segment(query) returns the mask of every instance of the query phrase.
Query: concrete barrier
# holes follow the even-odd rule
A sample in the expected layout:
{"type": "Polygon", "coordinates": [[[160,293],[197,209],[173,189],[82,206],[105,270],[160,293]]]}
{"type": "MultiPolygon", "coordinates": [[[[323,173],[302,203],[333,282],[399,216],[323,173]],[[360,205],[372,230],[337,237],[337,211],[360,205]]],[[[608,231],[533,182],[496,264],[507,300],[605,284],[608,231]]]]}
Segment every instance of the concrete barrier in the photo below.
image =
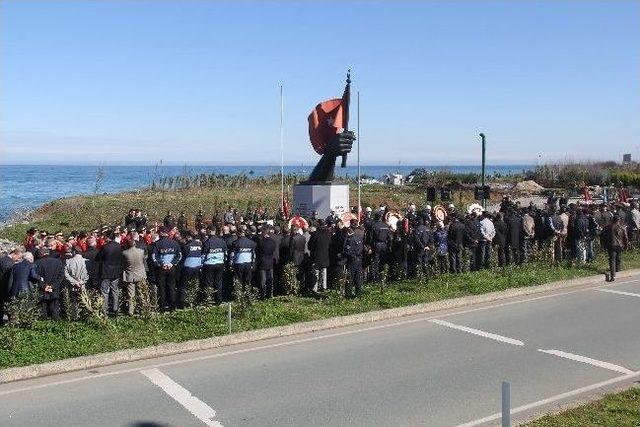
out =
{"type": "MultiPolygon", "coordinates": [[[[515,288],[478,295],[474,295],[396,308],[381,310],[269,328],[241,332],[222,336],[176,343],[166,343],[155,346],[136,349],[129,349],[68,359],[29,366],[4,369],[0,370],[0,383],[4,383],[64,373],[165,356],[211,349],[273,338],[283,337],[348,326],[374,322],[384,320],[457,308],[546,292],[554,290],[567,289],[603,282],[603,275],[587,277],[549,283],[536,286],[515,288]]],[[[618,272],[618,279],[640,274],[640,268],[618,272]]]]}

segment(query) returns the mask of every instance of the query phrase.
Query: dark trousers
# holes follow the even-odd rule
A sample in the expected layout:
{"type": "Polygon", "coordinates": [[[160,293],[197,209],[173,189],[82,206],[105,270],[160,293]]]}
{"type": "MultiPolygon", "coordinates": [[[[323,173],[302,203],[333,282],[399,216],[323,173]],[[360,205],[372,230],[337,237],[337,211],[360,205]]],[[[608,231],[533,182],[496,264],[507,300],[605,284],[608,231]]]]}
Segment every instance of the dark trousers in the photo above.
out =
{"type": "Polygon", "coordinates": [[[417,250],[415,253],[416,265],[415,270],[416,268],[416,274],[419,268],[421,270],[425,278],[429,277],[428,276],[429,268],[429,252],[425,250],[417,250]]]}
{"type": "Polygon", "coordinates": [[[387,262],[387,245],[384,243],[375,243],[373,250],[373,256],[371,266],[371,277],[372,281],[376,282],[380,280],[380,273],[384,266],[387,262]]]}
{"type": "Polygon", "coordinates": [[[198,281],[197,289],[200,287],[200,268],[196,268],[184,267],[181,272],[180,279],[177,291],[177,295],[176,304],[177,308],[184,308],[186,298],[187,288],[190,281],[198,281]]]}
{"type": "Polygon", "coordinates": [[[273,269],[259,269],[260,281],[260,286],[261,298],[264,299],[273,297],[273,281],[274,277],[273,273],[273,269]]]}
{"type": "Polygon", "coordinates": [[[478,246],[477,244],[472,246],[471,245],[468,249],[469,261],[469,271],[477,271],[478,269],[478,246]]]}
{"type": "Polygon", "coordinates": [[[461,273],[462,271],[461,265],[462,251],[459,247],[455,249],[450,249],[448,254],[449,256],[449,264],[451,273],[461,273]]]}
{"type": "Polygon", "coordinates": [[[215,301],[221,303],[224,299],[223,288],[224,264],[219,264],[217,265],[204,265],[203,269],[204,285],[206,287],[212,287],[215,291],[215,301]]]}
{"type": "Polygon", "coordinates": [[[478,255],[476,261],[476,265],[478,270],[482,268],[486,269],[490,269],[491,259],[491,242],[483,240],[478,244],[478,255]]]}
{"type": "Polygon", "coordinates": [[[176,274],[175,267],[168,270],[165,270],[161,268],[156,268],[156,277],[160,309],[161,311],[166,309],[173,310],[175,306],[174,304],[175,300],[176,286],[176,274]]]}
{"type": "Polygon", "coordinates": [[[251,263],[239,263],[234,265],[235,273],[239,280],[241,285],[244,287],[250,286],[252,281],[252,267],[251,263]]]}
{"type": "Polygon", "coordinates": [[[347,266],[348,282],[345,291],[347,297],[355,297],[360,295],[362,291],[363,280],[363,276],[362,259],[358,258],[355,258],[348,261],[347,266]]]}
{"type": "Polygon", "coordinates": [[[50,317],[53,320],[60,320],[60,306],[59,299],[55,299],[49,299],[41,301],[42,311],[42,315],[45,319],[50,317]]]}
{"type": "Polygon", "coordinates": [[[447,272],[447,254],[443,254],[445,255],[437,255],[437,260],[439,272],[442,274],[446,274],[447,272]]]}
{"type": "Polygon", "coordinates": [[[506,247],[506,264],[509,265],[513,264],[517,264],[519,265],[521,263],[520,256],[519,248],[516,246],[510,246],[512,245],[506,247]]]}
{"type": "Polygon", "coordinates": [[[498,245],[497,248],[497,256],[498,266],[500,267],[504,267],[506,262],[505,257],[505,247],[503,246],[498,245]]]}
{"type": "Polygon", "coordinates": [[[5,309],[4,310],[5,301],[1,299],[0,300],[0,325],[1,327],[4,323],[4,319],[5,309]]]}
{"type": "Polygon", "coordinates": [[[609,262],[610,278],[613,279],[615,278],[615,273],[620,271],[621,261],[622,248],[618,247],[614,247],[608,250],[608,254],[609,262]]]}

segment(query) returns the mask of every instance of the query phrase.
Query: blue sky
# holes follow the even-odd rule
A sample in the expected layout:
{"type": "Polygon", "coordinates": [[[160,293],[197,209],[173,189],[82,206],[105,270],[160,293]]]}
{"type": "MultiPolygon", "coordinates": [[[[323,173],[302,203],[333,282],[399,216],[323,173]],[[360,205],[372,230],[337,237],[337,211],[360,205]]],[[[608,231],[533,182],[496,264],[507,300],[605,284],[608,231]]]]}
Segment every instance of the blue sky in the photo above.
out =
{"type": "MultiPolygon", "coordinates": [[[[104,1],[4,1],[0,4],[0,163],[153,164],[159,160],[179,164],[274,164],[279,162],[279,84],[284,84],[286,164],[315,163],[317,157],[308,141],[306,117],[316,102],[342,94],[346,68],[353,69],[353,90],[361,92],[361,147],[363,164],[476,164],[479,160],[478,132],[487,134],[489,164],[530,163],[566,159],[618,159],[627,151],[640,158],[640,1],[496,2],[332,2],[104,1]]],[[[350,114],[355,127],[355,101],[350,114]]]]}

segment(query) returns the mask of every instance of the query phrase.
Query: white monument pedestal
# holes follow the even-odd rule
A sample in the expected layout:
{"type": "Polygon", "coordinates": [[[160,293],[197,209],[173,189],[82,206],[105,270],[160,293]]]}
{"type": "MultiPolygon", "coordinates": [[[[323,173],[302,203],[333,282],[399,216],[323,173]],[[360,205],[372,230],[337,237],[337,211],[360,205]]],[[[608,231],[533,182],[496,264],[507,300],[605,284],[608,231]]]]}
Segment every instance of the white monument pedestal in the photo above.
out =
{"type": "Polygon", "coordinates": [[[317,214],[317,218],[323,219],[329,216],[333,210],[338,215],[349,211],[349,186],[341,184],[296,184],[293,189],[293,214],[299,214],[304,217],[310,217],[314,210],[317,214]]]}

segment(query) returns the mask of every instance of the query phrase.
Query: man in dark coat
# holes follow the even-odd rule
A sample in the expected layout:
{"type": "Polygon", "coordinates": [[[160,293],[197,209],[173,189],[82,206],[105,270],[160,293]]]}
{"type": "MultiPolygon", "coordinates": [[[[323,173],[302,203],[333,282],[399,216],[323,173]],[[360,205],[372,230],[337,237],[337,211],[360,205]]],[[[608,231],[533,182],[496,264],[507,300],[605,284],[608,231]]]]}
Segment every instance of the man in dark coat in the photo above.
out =
{"type": "Polygon", "coordinates": [[[14,264],[21,258],[22,254],[20,250],[13,250],[9,255],[0,256],[0,327],[4,322],[4,304],[8,299],[10,290],[13,281],[12,274],[14,264]]]}
{"type": "Polygon", "coordinates": [[[270,235],[270,231],[268,226],[262,226],[262,236],[258,238],[257,245],[257,267],[259,272],[261,297],[264,299],[273,297],[273,271],[274,259],[276,248],[276,243],[270,235]]]}
{"type": "Polygon", "coordinates": [[[495,235],[493,242],[497,250],[497,254],[498,264],[499,267],[504,267],[506,260],[506,242],[508,230],[507,225],[504,220],[504,216],[503,212],[498,212],[494,221],[495,235]]]}
{"type": "Polygon", "coordinates": [[[41,292],[42,315],[46,318],[50,317],[53,320],[59,320],[60,316],[60,307],[59,300],[61,287],[64,280],[64,263],[58,258],[51,256],[49,249],[41,248],[38,252],[38,261],[36,261],[36,268],[37,274],[42,278],[41,292]]]}
{"type": "Polygon", "coordinates": [[[480,261],[477,256],[477,250],[481,237],[480,224],[475,213],[471,213],[465,224],[465,245],[469,252],[469,265],[470,271],[477,271],[480,266],[480,261]]]}
{"type": "Polygon", "coordinates": [[[304,265],[305,255],[306,241],[299,228],[294,226],[291,231],[291,236],[289,240],[289,252],[288,259],[297,267],[297,278],[300,284],[304,284],[304,265]]]}
{"type": "Polygon", "coordinates": [[[615,276],[616,272],[620,271],[621,259],[622,250],[628,247],[628,237],[626,229],[622,223],[622,218],[617,214],[613,216],[612,221],[607,225],[603,231],[603,243],[608,252],[609,264],[609,281],[615,281],[615,276]]]}
{"type": "Polygon", "coordinates": [[[109,301],[111,296],[112,304],[112,312],[117,315],[119,308],[119,304],[118,291],[123,272],[122,266],[123,262],[121,245],[115,240],[116,236],[112,231],[107,237],[107,242],[98,253],[96,257],[96,261],[99,266],[100,289],[104,300],[103,311],[106,315],[109,310],[109,301]]]}
{"type": "Polygon", "coordinates": [[[31,252],[25,252],[22,257],[22,260],[14,264],[11,273],[11,285],[8,294],[8,299],[18,298],[32,291],[32,284],[42,283],[42,278],[37,273],[33,255],[31,252]]]}
{"type": "Polygon", "coordinates": [[[522,257],[520,256],[521,240],[523,231],[522,220],[516,211],[512,210],[509,210],[507,216],[504,218],[507,225],[507,239],[506,264],[510,265],[513,263],[520,265],[522,257]]]}
{"type": "Polygon", "coordinates": [[[325,227],[322,220],[318,220],[318,228],[312,233],[308,244],[312,266],[314,273],[314,278],[313,291],[317,292],[319,288],[322,290],[327,290],[327,269],[330,265],[329,252],[329,248],[331,244],[331,235],[329,229],[325,227]]]}
{"type": "Polygon", "coordinates": [[[341,251],[346,259],[348,276],[347,287],[345,290],[346,297],[356,297],[361,294],[363,281],[363,266],[362,261],[364,253],[364,233],[362,229],[358,229],[357,224],[353,224],[352,227],[348,227],[346,230],[347,235],[344,244],[343,250],[341,251]]]}
{"type": "Polygon", "coordinates": [[[464,246],[465,236],[465,226],[459,219],[457,215],[453,215],[448,231],[447,237],[449,261],[450,266],[449,271],[453,273],[462,273],[462,265],[461,263],[464,246]]]}
{"type": "Polygon", "coordinates": [[[87,288],[92,289],[100,289],[99,269],[99,265],[96,261],[97,256],[99,252],[97,248],[97,240],[93,237],[89,237],[87,240],[87,250],[81,254],[85,258],[86,262],[87,271],[89,275],[89,281],[86,285],[87,288]]]}
{"type": "Polygon", "coordinates": [[[382,214],[378,212],[374,216],[375,221],[373,222],[369,231],[369,240],[373,253],[373,257],[371,265],[371,277],[372,281],[376,282],[380,280],[380,273],[383,267],[388,264],[388,254],[392,236],[391,230],[386,223],[382,221],[382,214]]]}

